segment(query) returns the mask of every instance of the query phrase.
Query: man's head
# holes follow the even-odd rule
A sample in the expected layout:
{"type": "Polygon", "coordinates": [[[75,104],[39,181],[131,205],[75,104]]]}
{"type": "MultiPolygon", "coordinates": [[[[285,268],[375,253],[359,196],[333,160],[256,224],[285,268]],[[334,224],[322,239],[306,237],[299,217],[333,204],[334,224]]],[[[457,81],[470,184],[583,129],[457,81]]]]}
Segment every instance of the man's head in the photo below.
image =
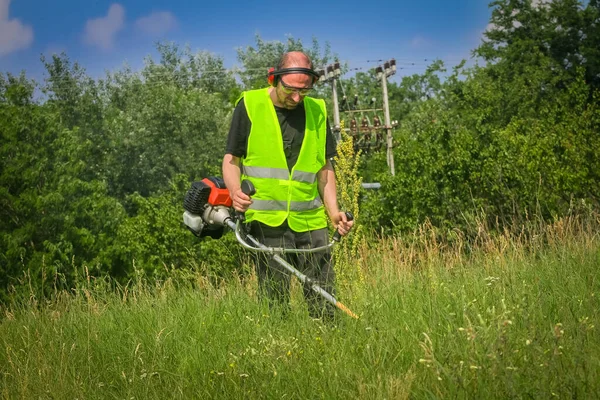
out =
{"type": "MultiPolygon", "coordinates": [[[[297,107],[312,88],[316,78],[314,75],[304,72],[292,72],[275,76],[276,85],[271,91],[271,99],[276,106],[288,109],[293,109],[297,107]]],[[[278,63],[276,72],[288,68],[306,68],[312,70],[312,62],[307,54],[299,51],[292,51],[282,55],[278,63]]]]}

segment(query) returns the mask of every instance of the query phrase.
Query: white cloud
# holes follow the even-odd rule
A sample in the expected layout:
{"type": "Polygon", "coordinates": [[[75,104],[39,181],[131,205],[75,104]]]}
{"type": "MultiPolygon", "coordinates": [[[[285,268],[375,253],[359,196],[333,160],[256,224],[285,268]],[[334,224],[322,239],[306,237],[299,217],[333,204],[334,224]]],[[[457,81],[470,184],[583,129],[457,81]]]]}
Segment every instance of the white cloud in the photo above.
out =
{"type": "Polygon", "coordinates": [[[145,34],[152,36],[160,36],[173,29],[177,26],[177,21],[175,17],[172,13],[163,11],[164,12],[155,12],[147,16],[139,18],[135,23],[136,30],[137,29],[145,34]]]}
{"type": "Polygon", "coordinates": [[[107,16],[89,20],[86,23],[84,35],[84,42],[90,45],[97,46],[105,50],[109,50],[113,47],[116,34],[123,29],[125,21],[125,9],[119,4],[112,4],[109,9],[107,16]]]}
{"type": "Polygon", "coordinates": [[[29,47],[33,41],[34,34],[31,26],[25,25],[18,19],[9,20],[9,10],[10,0],[0,0],[0,57],[21,49],[29,47]]]}

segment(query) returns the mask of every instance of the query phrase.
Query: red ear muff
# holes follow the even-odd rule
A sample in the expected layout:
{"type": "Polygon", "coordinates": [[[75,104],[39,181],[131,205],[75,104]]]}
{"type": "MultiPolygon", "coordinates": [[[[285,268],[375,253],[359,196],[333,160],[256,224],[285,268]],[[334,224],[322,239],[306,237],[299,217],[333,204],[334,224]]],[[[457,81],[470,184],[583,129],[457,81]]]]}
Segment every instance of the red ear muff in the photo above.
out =
{"type": "Polygon", "coordinates": [[[269,85],[274,86],[275,78],[274,71],[275,73],[275,69],[274,67],[270,67],[268,71],[268,81],[269,85]]]}

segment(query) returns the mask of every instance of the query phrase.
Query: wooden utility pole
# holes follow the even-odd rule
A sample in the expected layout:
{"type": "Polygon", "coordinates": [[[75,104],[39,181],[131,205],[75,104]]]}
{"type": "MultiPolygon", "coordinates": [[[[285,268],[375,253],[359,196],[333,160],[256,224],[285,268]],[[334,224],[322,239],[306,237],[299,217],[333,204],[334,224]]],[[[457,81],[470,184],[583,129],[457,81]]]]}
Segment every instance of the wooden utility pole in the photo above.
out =
{"type": "Polygon", "coordinates": [[[332,88],[333,112],[334,123],[333,132],[337,142],[341,141],[340,122],[340,117],[338,100],[337,91],[337,81],[341,74],[341,70],[339,62],[327,66],[326,70],[320,70],[319,72],[321,76],[320,81],[331,82],[332,88]]]}
{"type": "Polygon", "coordinates": [[[395,173],[394,159],[393,152],[393,144],[392,127],[390,119],[389,103],[388,99],[387,78],[396,73],[396,63],[394,59],[389,60],[391,61],[386,61],[383,66],[378,66],[376,70],[377,79],[381,81],[383,93],[384,122],[387,135],[387,163],[391,173],[394,177],[395,173]]]}

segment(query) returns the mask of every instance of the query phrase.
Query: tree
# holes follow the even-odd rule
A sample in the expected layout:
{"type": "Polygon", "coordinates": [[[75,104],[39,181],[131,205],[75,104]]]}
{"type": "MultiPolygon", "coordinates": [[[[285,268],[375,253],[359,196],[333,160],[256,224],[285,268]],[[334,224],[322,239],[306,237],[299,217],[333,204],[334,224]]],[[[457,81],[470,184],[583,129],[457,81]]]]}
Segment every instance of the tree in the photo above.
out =
{"type": "Polygon", "coordinates": [[[27,274],[32,278],[31,286],[36,289],[36,294],[46,294],[52,289],[51,285],[43,286],[42,276],[55,277],[66,285],[72,285],[76,272],[73,266],[74,256],[78,262],[91,261],[113,236],[123,214],[120,204],[107,196],[106,184],[100,181],[87,179],[85,157],[88,153],[88,142],[74,129],[65,128],[61,123],[61,113],[55,113],[55,106],[43,106],[35,103],[33,96],[34,85],[23,77],[16,79],[9,76],[8,80],[1,78],[0,112],[1,130],[2,134],[0,180],[0,203],[2,207],[2,223],[0,227],[0,259],[2,266],[0,277],[0,301],[4,299],[10,287],[18,287],[20,278],[27,274]]]}
{"type": "Polygon", "coordinates": [[[224,101],[228,101],[231,96],[239,92],[239,88],[232,71],[225,69],[223,62],[223,58],[203,51],[194,54],[188,46],[183,51],[174,43],[157,43],[157,49],[161,58],[157,63],[150,57],[146,57],[146,62],[141,74],[146,84],[161,84],[167,82],[182,90],[199,90],[206,93],[220,95],[224,101]]]}
{"type": "MultiPolygon", "coordinates": [[[[570,83],[577,77],[579,68],[584,68],[586,81],[590,89],[590,101],[594,91],[600,88],[600,27],[597,22],[600,17],[600,8],[597,0],[589,1],[585,7],[580,0],[556,0],[534,4],[531,0],[496,0],[489,5],[493,8],[489,29],[485,33],[486,39],[473,53],[488,62],[490,73],[499,73],[500,68],[511,71],[502,73],[509,78],[528,73],[526,66],[535,64],[535,57],[541,56],[551,58],[555,64],[553,68],[567,71],[570,83]]],[[[563,89],[569,82],[560,82],[559,84],[563,89]]]]}
{"type": "Polygon", "coordinates": [[[66,54],[62,53],[61,55],[53,55],[49,61],[42,55],[41,60],[45,67],[48,75],[41,87],[42,94],[46,97],[43,107],[58,116],[58,123],[78,135],[81,146],[79,155],[80,159],[86,160],[81,177],[87,180],[106,180],[105,159],[109,145],[107,136],[104,130],[104,111],[106,102],[102,97],[99,86],[93,79],[86,75],[85,69],[76,62],[72,63],[66,54]]]}
{"type": "Polygon", "coordinates": [[[174,63],[180,66],[175,70],[149,63],[141,73],[146,79],[123,73],[108,78],[108,98],[119,100],[111,103],[106,110],[105,128],[110,144],[107,156],[107,176],[111,185],[110,192],[123,201],[129,194],[136,192],[146,198],[169,187],[169,181],[182,172],[192,179],[219,172],[229,119],[229,110],[225,108],[226,102],[219,93],[207,93],[203,87],[195,87],[190,79],[181,78],[182,70],[191,71],[191,66],[180,60],[174,63]],[[213,149],[222,149],[221,153],[213,149]]]}

